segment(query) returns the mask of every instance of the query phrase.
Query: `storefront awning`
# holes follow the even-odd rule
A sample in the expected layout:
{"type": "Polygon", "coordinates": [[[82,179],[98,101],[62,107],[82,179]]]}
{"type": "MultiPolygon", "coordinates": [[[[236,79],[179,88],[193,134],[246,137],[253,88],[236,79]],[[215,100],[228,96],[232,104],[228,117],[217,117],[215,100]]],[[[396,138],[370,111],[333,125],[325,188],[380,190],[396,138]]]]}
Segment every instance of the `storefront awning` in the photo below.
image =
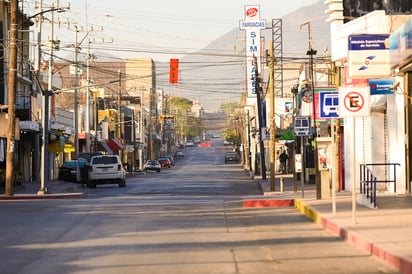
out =
{"type": "Polygon", "coordinates": [[[153,135],[152,133],[152,139],[155,140],[156,139],[161,140],[160,136],[158,134],[154,133],[153,135]]]}
{"type": "Polygon", "coordinates": [[[110,138],[108,144],[109,148],[112,150],[124,150],[125,148],[125,146],[120,142],[121,141],[115,138],[110,138]]]}
{"type": "Polygon", "coordinates": [[[107,151],[109,155],[113,155],[113,152],[107,143],[103,142],[99,143],[101,144],[106,151],[107,151]]]}
{"type": "Polygon", "coordinates": [[[288,131],[279,138],[279,140],[293,140],[295,139],[293,135],[292,130],[290,130],[288,131]]]}

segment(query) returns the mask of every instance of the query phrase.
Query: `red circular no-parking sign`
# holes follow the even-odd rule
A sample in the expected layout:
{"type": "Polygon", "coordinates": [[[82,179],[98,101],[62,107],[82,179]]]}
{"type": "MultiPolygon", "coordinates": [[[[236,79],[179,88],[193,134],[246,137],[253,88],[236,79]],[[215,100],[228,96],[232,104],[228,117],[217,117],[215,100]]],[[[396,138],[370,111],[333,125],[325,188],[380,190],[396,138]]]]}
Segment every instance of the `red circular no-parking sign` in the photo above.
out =
{"type": "Polygon", "coordinates": [[[357,112],[361,111],[364,105],[365,101],[364,97],[358,92],[349,92],[344,98],[344,105],[347,110],[351,112],[357,112]]]}

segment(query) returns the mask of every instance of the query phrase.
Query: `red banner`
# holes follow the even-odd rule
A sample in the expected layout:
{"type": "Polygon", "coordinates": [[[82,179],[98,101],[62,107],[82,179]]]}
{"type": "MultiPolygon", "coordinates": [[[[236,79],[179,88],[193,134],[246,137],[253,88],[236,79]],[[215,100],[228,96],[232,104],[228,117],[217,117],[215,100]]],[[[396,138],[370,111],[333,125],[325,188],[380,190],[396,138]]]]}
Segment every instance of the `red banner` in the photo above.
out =
{"type": "Polygon", "coordinates": [[[178,82],[178,68],[179,60],[177,59],[170,59],[170,68],[169,83],[173,84],[177,84],[178,82]]]}

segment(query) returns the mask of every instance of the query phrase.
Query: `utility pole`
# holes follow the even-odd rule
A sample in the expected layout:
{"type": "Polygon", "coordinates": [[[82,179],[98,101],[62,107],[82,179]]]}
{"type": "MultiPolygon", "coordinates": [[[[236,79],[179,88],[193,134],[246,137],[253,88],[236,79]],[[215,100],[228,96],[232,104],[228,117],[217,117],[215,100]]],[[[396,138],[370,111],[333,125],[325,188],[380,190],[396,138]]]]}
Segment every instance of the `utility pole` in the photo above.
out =
{"type": "Polygon", "coordinates": [[[260,84],[260,80],[258,73],[258,68],[257,59],[255,56],[253,60],[254,64],[255,72],[255,84],[257,100],[258,110],[258,114],[259,128],[260,138],[259,142],[260,146],[260,152],[261,168],[262,180],[266,180],[265,152],[262,129],[263,129],[263,119],[262,117],[263,113],[261,101],[261,92],[262,92],[260,84]]]}
{"type": "Polygon", "coordinates": [[[7,143],[6,166],[6,177],[5,196],[14,196],[14,187],[13,174],[14,168],[13,163],[13,159],[15,144],[15,95],[16,91],[17,65],[17,28],[18,24],[17,20],[18,14],[18,0],[10,1],[11,5],[10,30],[10,42],[9,65],[9,72],[8,79],[9,83],[8,106],[8,117],[7,124],[8,122],[7,135],[7,143]]]}
{"type": "MultiPolygon", "coordinates": [[[[74,67],[75,65],[74,74],[74,86],[75,90],[74,95],[75,96],[74,100],[75,122],[75,158],[78,159],[79,151],[79,139],[78,135],[79,131],[79,127],[78,123],[79,119],[79,92],[78,73],[79,67],[77,58],[79,49],[78,46],[78,26],[74,24],[75,32],[74,54],[74,67]]],[[[79,174],[79,172],[76,173],[79,174]]]]}
{"type": "Polygon", "coordinates": [[[270,42],[269,49],[269,74],[270,82],[269,80],[270,103],[270,187],[271,191],[275,191],[276,187],[275,178],[275,170],[276,142],[276,138],[275,115],[275,107],[274,84],[274,55],[273,42],[270,42]]]}
{"type": "Polygon", "coordinates": [[[150,88],[149,93],[149,112],[148,135],[148,151],[147,156],[148,160],[153,160],[152,153],[152,103],[152,91],[150,88]]]}
{"type": "Polygon", "coordinates": [[[142,170],[143,170],[144,155],[144,150],[143,152],[144,146],[144,141],[143,122],[143,116],[144,118],[143,111],[144,113],[143,106],[143,89],[141,86],[140,91],[141,91],[140,100],[140,113],[139,128],[140,140],[139,147],[140,145],[139,154],[139,169],[142,170]]]}
{"type": "Polygon", "coordinates": [[[91,59],[90,52],[90,39],[88,39],[87,51],[86,68],[86,79],[87,83],[86,92],[86,116],[85,123],[86,143],[86,152],[90,153],[90,100],[90,72],[90,57],[91,59]]]}
{"type": "Polygon", "coordinates": [[[119,82],[118,89],[117,104],[118,108],[117,125],[117,137],[120,141],[121,139],[121,87],[122,89],[121,82],[121,72],[119,69],[118,71],[119,82]]]}

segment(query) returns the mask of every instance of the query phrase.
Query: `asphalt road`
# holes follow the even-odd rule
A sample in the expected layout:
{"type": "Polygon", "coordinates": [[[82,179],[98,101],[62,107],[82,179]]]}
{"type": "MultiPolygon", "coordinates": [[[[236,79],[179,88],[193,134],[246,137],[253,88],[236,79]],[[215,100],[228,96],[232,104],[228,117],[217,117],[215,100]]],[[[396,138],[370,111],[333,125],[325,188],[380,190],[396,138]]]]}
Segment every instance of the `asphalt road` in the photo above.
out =
{"type": "Polygon", "coordinates": [[[241,208],[242,197],[260,194],[257,185],[249,179],[238,164],[224,164],[224,152],[230,148],[223,147],[223,139],[214,139],[215,146],[211,148],[185,148],[185,158],[177,159],[175,167],[163,169],[160,173],[153,172],[128,180],[126,189],[113,185],[99,186],[95,189],[87,189],[88,198],[83,200],[48,200],[0,202],[0,256],[1,260],[0,273],[198,273],[396,273],[393,269],[353,246],[317,226],[293,208],[241,208]]]}

